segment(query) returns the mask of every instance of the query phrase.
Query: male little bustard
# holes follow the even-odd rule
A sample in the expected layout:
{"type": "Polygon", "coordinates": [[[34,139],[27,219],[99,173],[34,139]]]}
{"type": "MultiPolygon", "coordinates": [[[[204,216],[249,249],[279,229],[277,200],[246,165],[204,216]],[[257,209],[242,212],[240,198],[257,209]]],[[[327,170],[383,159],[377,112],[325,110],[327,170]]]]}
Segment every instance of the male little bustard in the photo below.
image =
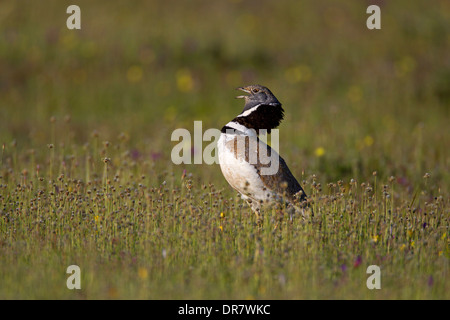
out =
{"type": "Polygon", "coordinates": [[[281,104],[268,88],[260,85],[251,85],[237,89],[249,94],[236,97],[245,99],[245,105],[242,112],[222,128],[220,137],[218,141],[218,158],[223,175],[230,185],[241,194],[242,198],[246,200],[259,219],[260,217],[261,204],[277,201],[285,201],[289,207],[300,213],[304,216],[304,209],[306,205],[306,194],[291,172],[283,159],[269,146],[259,139],[260,129],[266,129],[268,133],[279,125],[285,115],[281,104]],[[269,166],[268,161],[263,161],[261,155],[265,154],[272,162],[269,166]],[[277,164],[274,170],[268,170],[273,163],[277,164]]]}

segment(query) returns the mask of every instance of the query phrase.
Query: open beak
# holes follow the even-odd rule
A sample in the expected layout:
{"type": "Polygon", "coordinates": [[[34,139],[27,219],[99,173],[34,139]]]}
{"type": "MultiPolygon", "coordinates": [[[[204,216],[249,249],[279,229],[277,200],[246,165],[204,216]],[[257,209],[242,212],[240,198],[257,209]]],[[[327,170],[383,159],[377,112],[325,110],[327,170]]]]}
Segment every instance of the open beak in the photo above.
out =
{"type": "MultiPolygon", "coordinates": [[[[251,94],[250,93],[252,92],[245,87],[239,87],[235,89],[238,90],[251,94]]],[[[235,97],[237,98],[245,98],[248,96],[246,95],[241,95],[239,96],[235,97]]]]}

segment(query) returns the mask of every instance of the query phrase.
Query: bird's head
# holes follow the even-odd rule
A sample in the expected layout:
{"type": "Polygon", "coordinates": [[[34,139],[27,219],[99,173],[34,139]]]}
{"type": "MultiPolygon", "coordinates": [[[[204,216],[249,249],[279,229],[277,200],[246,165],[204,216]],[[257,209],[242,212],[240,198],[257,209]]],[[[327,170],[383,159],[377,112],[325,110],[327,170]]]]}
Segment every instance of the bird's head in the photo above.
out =
{"type": "Polygon", "coordinates": [[[269,133],[271,129],[276,128],[284,118],[284,111],[281,104],[269,89],[260,85],[248,85],[250,86],[240,87],[236,89],[249,94],[247,95],[242,95],[235,98],[243,98],[245,101],[245,105],[243,111],[234,120],[248,128],[259,130],[260,129],[267,129],[269,133]]]}
{"type": "Polygon", "coordinates": [[[258,105],[262,105],[281,106],[281,104],[269,89],[263,86],[259,85],[248,85],[250,86],[240,87],[236,89],[244,92],[249,94],[247,95],[241,95],[235,98],[241,98],[245,99],[244,111],[248,110],[258,105]]]}

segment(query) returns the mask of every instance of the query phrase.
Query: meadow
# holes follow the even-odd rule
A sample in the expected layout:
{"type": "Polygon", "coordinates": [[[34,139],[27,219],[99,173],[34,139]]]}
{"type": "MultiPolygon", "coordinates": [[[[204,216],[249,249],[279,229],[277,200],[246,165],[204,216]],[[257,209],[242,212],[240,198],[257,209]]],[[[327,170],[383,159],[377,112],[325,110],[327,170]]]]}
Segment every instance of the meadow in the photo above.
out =
{"type": "Polygon", "coordinates": [[[342,1],[153,1],[76,1],[81,9],[81,30],[67,30],[67,2],[6,1],[0,2],[0,299],[449,299],[450,137],[450,4],[446,1],[342,1]],[[236,87],[255,83],[269,87],[283,104],[286,116],[280,127],[280,153],[311,199],[315,216],[304,220],[275,207],[266,210],[260,226],[251,210],[225,181],[218,165],[194,164],[173,165],[171,133],[178,128],[193,130],[194,121],[202,121],[204,128],[220,128],[242,110],[242,101],[234,99],[236,87]],[[381,30],[366,29],[366,9],[369,4],[379,4],[382,16],[381,30]],[[81,290],[69,290],[66,285],[68,265],[78,265],[81,270],[81,290]],[[366,269],[373,264],[381,269],[381,289],[368,290],[366,269]]]}

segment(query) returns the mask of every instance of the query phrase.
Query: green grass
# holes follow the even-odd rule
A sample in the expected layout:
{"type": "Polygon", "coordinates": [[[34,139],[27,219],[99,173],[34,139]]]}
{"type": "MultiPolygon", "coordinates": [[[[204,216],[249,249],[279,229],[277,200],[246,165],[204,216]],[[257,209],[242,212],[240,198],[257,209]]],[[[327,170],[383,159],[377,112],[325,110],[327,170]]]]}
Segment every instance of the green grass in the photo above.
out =
{"type": "Polygon", "coordinates": [[[0,5],[0,250],[0,299],[317,299],[449,299],[449,232],[450,140],[448,135],[450,72],[449,4],[442,0],[431,6],[425,2],[396,1],[382,4],[382,30],[370,31],[365,27],[366,9],[360,1],[316,2],[229,1],[215,4],[203,1],[180,2],[175,5],[162,1],[142,2],[130,7],[118,1],[78,1],[82,14],[82,30],[73,31],[66,29],[66,6],[63,2],[3,1],[0,5]],[[193,132],[193,120],[203,120],[203,129],[222,127],[242,109],[241,101],[235,100],[234,88],[254,82],[268,86],[283,104],[287,117],[280,127],[280,152],[313,201],[315,216],[309,220],[293,219],[277,207],[266,209],[261,227],[256,224],[256,217],[225,181],[217,165],[174,165],[170,160],[172,130],[182,127],[193,132]],[[380,265],[382,290],[368,290],[366,285],[368,265],[380,265]],[[81,267],[81,290],[68,290],[66,268],[73,263],[81,267]]]}

